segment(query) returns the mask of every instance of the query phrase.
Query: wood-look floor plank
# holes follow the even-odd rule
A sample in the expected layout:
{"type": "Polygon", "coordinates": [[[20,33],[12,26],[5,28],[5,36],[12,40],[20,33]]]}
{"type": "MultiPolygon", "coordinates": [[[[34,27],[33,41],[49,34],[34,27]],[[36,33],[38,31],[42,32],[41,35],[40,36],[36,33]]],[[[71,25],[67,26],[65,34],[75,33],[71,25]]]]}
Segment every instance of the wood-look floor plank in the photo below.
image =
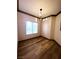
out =
{"type": "Polygon", "coordinates": [[[19,55],[21,56],[29,53],[29,52],[33,51],[37,47],[38,48],[40,44],[43,44],[49,41],[48,40],[42,40],[42,41],[25,48],[23,48],[22,49],[18,51],[19,55]],[[37,46],[38,46],[38,47],[37,46]],[[20,52],[19,52],[20,51],[20,52]]]}
{"type": "Polygon", "coordinates": [[[18,59],[60,59],[61,51],[60,46],[57,45],[54,41],[46,40],[47,39],[43,37],[40,37],[36,38],[24,41],[25,42],[21,42],[19,43],[18,41],[18,59]]]}

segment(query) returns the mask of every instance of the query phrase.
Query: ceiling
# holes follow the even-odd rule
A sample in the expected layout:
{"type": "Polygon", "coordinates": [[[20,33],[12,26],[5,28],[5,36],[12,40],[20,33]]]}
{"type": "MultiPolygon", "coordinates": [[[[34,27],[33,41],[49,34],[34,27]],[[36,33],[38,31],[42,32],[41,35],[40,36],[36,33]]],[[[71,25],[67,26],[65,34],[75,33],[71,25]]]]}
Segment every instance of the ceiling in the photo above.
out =
{"type": "Polygon", "coordinates": [[[40,17],[39,14],[41,7],[42,9],[42,18],[46,17],[50,15],[55,15],[59,12],[61,11],[61,0],[19,0],[19,10],[20,10],[33,15],[39,17],[40,17]]]}

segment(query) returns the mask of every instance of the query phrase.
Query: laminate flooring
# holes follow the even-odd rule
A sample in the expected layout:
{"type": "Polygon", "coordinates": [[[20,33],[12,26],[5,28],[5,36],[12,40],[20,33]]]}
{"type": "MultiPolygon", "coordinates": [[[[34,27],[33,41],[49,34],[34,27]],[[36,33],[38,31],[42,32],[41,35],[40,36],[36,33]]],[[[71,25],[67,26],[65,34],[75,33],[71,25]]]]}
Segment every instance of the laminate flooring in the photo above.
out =
{"type": "Polygon", "coordinates": [[[47,38],[41,37],[38,37],[34,38],[22,41],[18,42],[18,50],[17,54],[18,52],[17,58],[20,59],[61,59],[61,48],[56,42],[52,40],[48,40],[47,38]]]}

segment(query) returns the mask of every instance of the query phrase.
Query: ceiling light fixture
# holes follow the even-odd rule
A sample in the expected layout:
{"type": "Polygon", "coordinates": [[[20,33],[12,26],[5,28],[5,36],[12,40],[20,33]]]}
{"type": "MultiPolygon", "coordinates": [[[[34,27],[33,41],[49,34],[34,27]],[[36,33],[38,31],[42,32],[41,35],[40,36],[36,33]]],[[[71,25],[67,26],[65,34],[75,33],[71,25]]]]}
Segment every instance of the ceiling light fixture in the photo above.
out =
{"type": "Polygon", "coordinates": [[[42,9],[41,7],[39,14],[40,18],[42,15],[42,9]]]}

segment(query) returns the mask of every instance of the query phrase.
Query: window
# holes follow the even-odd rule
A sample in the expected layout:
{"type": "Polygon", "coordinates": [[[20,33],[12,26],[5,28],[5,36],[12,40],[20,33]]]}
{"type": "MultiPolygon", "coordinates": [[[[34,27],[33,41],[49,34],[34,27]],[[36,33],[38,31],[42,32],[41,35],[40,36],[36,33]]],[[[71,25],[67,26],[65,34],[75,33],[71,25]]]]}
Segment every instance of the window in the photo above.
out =
{"type": "Polygon", "coordinates": [[[29,21],[27,21],[26,24],[26,34],[33,34],[38,32],[38,23],[29,21]]]}

